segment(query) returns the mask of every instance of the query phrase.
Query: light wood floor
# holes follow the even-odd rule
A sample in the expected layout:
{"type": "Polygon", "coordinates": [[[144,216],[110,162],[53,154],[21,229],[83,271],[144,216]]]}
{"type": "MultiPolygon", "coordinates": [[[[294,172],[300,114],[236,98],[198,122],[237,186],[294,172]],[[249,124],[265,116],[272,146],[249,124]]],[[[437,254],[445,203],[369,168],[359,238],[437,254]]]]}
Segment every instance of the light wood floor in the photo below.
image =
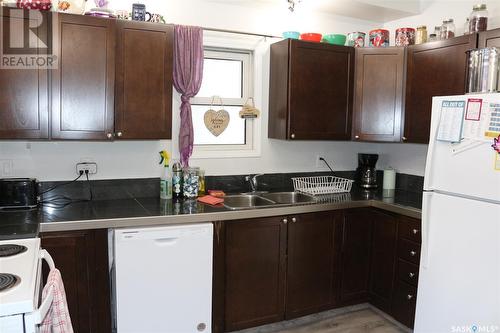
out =
{"type": "Polygon", "coordinates": [[[409,329],[399,325],[381,315],[381,313],[368,306],[354,306],[325,312],[284,322],[262,326],[255,328],[239,331],[235,333],[407,333],[409,329]]]}

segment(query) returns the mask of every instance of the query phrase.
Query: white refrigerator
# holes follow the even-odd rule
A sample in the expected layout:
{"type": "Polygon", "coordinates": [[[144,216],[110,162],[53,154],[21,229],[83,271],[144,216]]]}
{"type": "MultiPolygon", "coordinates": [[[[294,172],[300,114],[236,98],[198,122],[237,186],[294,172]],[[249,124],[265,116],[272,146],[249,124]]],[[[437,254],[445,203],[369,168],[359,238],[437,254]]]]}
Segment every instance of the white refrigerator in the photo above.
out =
{"type": "Polygon", "coordinates": [[[431,130],[425,173],[422,218],[422,250],[414,331],[418,333],[462,332],[500,332],[500,154],[494,150],[495,139],[500,133],[500,93],[475,95],[434,97],[433,102],[431,130]]]}

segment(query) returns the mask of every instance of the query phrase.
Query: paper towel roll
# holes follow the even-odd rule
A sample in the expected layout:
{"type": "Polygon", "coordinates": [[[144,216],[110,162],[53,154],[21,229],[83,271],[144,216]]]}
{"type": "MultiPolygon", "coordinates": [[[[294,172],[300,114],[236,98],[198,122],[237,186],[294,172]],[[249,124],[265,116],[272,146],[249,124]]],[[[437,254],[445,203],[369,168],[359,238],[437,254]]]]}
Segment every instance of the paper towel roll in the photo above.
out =
{"type": "Polygon", "coordinates": [[[395,170],[391,168],[387,168],[389,169],[385,169],[383,175],[383,189],[386,190],[393,190],[395,189],[396,181],[396,170],[395,170]]]}

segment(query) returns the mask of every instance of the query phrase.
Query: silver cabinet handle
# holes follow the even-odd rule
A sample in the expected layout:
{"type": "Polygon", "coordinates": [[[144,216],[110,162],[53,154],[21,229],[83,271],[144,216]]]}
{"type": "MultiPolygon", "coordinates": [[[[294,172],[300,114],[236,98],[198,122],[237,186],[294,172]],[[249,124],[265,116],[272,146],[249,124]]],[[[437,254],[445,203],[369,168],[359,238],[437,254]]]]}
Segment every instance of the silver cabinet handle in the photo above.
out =
{"type": "Polygon", "coordinates": [[[409,300],[413,299],[414,296],[410,294],[408,294],[407,297],[408,301],[409,300]]]}
{"type": "Polygon", "coordinates": [[[293,223],[297,222],[297,219],[294,217],[292,217],[292,221],[293,223]]]}
{"type": "Polygon", "coordinates": [[[285,224],[289,223],[287,222],[289,221],[285,218],[281,221],[285,224]]]}
{"type": "Polygon", "coordinates": [[[295,138],[295,134],[293,133],[290,135],[291,139],[294,139],[295,138]]]}
{"type": "Polygon", "coordinates": [[[117,137],[122,137],[122,132],[120,131],[116,133],[117,137]]]}
{"type": "Polygon", "coordinates": [[[404,135],[402,138],[402,142],[403,140],[404,142],[408,140],[407,139],[404,135]]]}
{"type": "Polygon", "coordinates": [[[410,254],[412,257],[416,255],[416,252],[414,251],[410,251],[410,254]]]}
{"type": "Polygon", "coordinates": [[[415,275],[415,273],[410,272],[409,275],[410,278],[413,278],[415,275]]]}
{"type": "Polygon", "coordinates": [[[412,232],[415,236],[419,231],[418,229],[413,229],[412,232]]]}
{"type": "Polygon", "coordinates": [[[355,138],[356,140],[360,138],[360,136],[359,135],[355,135],[355,138]]]}
{"type": "Polygon", "coordinates": [[[107,133],[106,135],[108,139],[111,139],[113,136],[113,134],[111,133],[107,133]]]}

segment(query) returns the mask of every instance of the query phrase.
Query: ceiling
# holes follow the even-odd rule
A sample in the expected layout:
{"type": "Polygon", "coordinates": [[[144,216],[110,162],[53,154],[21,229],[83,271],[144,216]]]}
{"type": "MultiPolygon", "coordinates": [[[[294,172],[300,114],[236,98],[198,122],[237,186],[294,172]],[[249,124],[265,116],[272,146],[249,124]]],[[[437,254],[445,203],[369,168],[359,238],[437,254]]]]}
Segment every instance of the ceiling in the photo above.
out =
{"type": "MultiPolygon", "coordinates": [[[[349,17],[382,23],[402,18],[419,14],[421,9],[421,0],[406,0],[402,1],[388,0],[301,0],[301,2],[296,6],[297,10],[307,10],[349,17]]],[[[282,6],[286,11],[287,5],[287,0],[211,0],[215,2],[249,6],[282,6]]]]}

